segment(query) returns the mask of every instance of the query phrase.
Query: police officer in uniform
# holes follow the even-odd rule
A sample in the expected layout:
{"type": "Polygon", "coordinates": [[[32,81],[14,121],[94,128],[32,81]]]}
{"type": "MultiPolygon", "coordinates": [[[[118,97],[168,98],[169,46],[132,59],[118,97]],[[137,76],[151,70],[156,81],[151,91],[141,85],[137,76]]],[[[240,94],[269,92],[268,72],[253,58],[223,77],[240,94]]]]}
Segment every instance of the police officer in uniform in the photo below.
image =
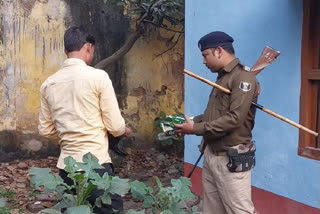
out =
{"type": "Polygon", "coordinates": [[[194,134],[199,136],[203,136],[202,147],[204,150],[204,161],[202,173],[202,180],[204,195],[204,214],[210,214],[214,213],[221,214],[251,214],[255,213],[253,204],[251,198],[251,168],[232,172],[227,166],[230,161],[227,151],[231,149],[241,152],[241,150],[248,151],[248,146],[252,147],[252,130],[254,125],[255,115],[255,107],[250,104],[257,101],[259,87],[255,75],[247,71],[246,69],[234,55],[233,38],[225,33],[219,31],[215,31],[204,36],[199,40],[198,44],[203,56],[203,62],[211,71],[218,73],[216,83],[230,90],[232,94],[226,94],[216,89],[212,89],[205,113],[195,117],[193,121],[186,117],[186,123],[182,124],[176,124],[177,131],[180,135],[187,134],[194,134]]]}

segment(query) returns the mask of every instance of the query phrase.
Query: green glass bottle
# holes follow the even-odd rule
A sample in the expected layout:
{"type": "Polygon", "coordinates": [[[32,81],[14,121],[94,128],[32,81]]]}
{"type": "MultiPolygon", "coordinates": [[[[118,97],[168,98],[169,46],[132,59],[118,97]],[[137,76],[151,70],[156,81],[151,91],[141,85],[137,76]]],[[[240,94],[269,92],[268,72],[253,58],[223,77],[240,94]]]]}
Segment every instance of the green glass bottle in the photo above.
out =
{"type": "Polygon", "coordinates": [[[167,115],[160,123],[161,128],[163,132],[159,133],[157,137],[159,141],[168,139],[170,138],[174,138],[178,139],[179,137],[176,135],[175,130],[175,125],[173,124],[181,124],[186,122],[185,118],[183,114],[176,114],[172,115],[167,115]]]}

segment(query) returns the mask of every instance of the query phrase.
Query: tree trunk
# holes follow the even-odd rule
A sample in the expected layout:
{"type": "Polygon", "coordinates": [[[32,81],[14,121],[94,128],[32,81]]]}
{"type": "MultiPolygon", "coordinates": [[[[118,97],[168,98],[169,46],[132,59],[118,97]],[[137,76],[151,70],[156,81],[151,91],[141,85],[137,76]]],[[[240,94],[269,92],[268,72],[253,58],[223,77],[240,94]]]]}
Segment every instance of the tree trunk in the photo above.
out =
{"type": "Polygon", "coordinates": [[[95,68],[103,69],[108,66],[114,63],[125,55],[132,47],[137,40],[138,39],[142,36],[143,32],[143,29],[140,28],[130,34],[129,38],[128,38],[123,46],[118,50],[110,56],[102,60],[95,65],[95,68]]]}

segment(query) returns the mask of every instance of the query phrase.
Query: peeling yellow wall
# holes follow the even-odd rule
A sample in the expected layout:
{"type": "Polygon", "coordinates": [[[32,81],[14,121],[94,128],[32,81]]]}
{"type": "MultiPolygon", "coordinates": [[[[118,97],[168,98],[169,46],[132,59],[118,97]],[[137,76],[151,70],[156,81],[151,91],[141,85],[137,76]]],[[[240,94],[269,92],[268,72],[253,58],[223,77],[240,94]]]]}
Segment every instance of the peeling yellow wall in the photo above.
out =
{"type": "MultiPolygon", "coordinates": [[[[50,149],[48,142],[38,136],[37,132],[39,103],[39,89],[45,79],[59,69],[65,58],[63,43],[63,37],[67,23],[72,23],[71,10],[65,1],[59,0],[0,0],[0,18],[1,22],[0,31],[0,146],[10,138],[23,149],[38,148],[50,149]],[[19,140],[6,134],[8,130],[14,133],[25,134],[19,140]],[[3,137],[1,133],[5,133],[3,137]]],[[[183,35],[175,47],[161,56],[155,56],[166,50],[177,40],[178,34],[164,31],[152,30],[150,34],[139,39],[122,62],[124,62],[123,80],[127,93],[121,101],[122,111],[127,122],[134,130],[134,135],[136,139],[136,143],[139,147],[150,146],[155,142],[155,127],[153,121],[162,111],[171,114],[184,111],[183,100],[183,35]]],[[[117,35],[115,31],[113,35],[117,35]]]]}
{"type": "Polygon", "coordinates": [[[156,140],[156,131],[154,123],[154,119],[162,112],[169,114],[173,114],[177,112],[184,113],[184,98],[183,96],[184,78],[182,73],[184,64],[184,51],[183,47],[184,41],[182,34],[177,43],[173,48],[162,55],[157,57],[156,56],[169,49],[178,40],[178,34],[160,30],[153,33],[148,39],[140,38],[126,56],[126,80],[129,94],[125,102],[123,111],[130,126],[134,128],[137,145],[139,147],[151,146],[156,140]],[[173,37],[172,42],[167,45],[167,41],[173,37]]]}
{"type": "Polygon", "coordinates": [[[17,0],[15,1],[5,1],[2,8],[3,26],[3,58],[5,70],[1,75],[3,79],[0,89],[1,95],[5,98],[7,102],[1,102],[0,119],[0,130],[16,130],[25,133],[37,133],[39,101],[39,89],[43,81],[57,70],[65,58],[63,44],[63,36],[65,29],[65,20],[68,10],[64,2],[60,0],[38,1],[30,1],[29,4],[17,0]]]}

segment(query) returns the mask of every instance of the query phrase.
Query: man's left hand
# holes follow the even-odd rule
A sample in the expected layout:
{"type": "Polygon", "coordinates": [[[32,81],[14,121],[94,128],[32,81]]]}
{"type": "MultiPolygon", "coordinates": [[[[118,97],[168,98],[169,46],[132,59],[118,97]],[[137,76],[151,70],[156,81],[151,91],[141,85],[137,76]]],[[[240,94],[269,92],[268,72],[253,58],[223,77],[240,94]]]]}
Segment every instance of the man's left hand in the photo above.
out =
{"type": "Polygon", "coordinates": [[[185,116],[186,122],[187,123],[179,124],[174,124],[176,128],[176,133],[180,136],[187,134],[194,134],[193,128],[194,122],[187,116],[185,116]]]}

